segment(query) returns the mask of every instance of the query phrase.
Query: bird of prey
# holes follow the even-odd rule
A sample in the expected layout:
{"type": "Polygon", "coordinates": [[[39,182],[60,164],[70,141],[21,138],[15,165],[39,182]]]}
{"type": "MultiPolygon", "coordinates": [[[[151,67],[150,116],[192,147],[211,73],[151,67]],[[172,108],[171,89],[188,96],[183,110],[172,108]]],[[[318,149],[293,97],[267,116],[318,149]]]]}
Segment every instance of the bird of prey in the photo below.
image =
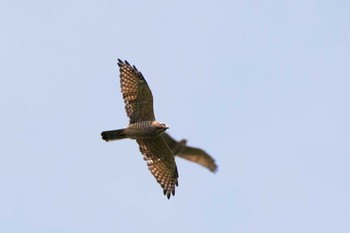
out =
{"type": "Polygon", "coordinates": [[[161,135],[169,128],[166,124],[156,121],[153,109],[153,98],[152,93],[148,85],[141,72],[139,72],[135,66],[131,66],[127,61],[122,61],[118,58],[118,63],[120,74],[120,82],[121,90],[125,105],[126,112],[129,119],[129,124],[126,128],[115,130],[105,131],[101,133],[102,139],[108,141],[118,140],[127,138],[131,139],[135,139],[139,146],[139,149],[151,172],[163,189],[163,193],[169,199],[171,195],[175,195],[175,186],[178,186],[178,173],[177,168],[173,154],[161,135]]]}
{"type": "Polygon", "coordinates": [[[217,166],[214,159],[208,154],[203,150],[198,148],[192,147],[186,145],[187,141],[183,139],[181,141],[177,141],[172,138],[169,134],[165,133],[162,136],[164,140],[172,151],[174,155],[178,156],[182,158],[199,164],[207,168],[211,171],[214,172],[217,170],[217,166]]]}

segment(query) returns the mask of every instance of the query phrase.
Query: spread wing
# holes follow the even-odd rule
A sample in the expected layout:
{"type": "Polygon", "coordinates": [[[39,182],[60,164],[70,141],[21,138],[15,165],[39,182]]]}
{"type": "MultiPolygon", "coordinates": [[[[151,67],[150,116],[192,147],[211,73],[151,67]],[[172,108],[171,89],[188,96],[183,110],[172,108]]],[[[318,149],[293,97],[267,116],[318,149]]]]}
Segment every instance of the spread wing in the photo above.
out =
{"type": "Polygon", "coordinates": [[[175,155],[188,160],[199,164],[207,168],[211,171],[214,172],[217,170],[217,166],[214,159],[208,154],[203,150],[198,148],[187,146],[186,145],[186,140],[182,140],[179,142],[176,141],[172,138],[166,133],[165,132],[162,136],[164,140],[175,155]]]}
{"type": "Polygon", "coordinates": [[[156,179],[163,189],[163,192],[167,197],[169,199],[171,195],[175,195],[175,185],[178,186],[178,174],[177,167],[175,162],[174,157],[171,151],[164,141],[161,136],[155,138],[149,139],[138,139],[136,140],[139,145],[140,152],[142,153],[150,171],[156,179]]]}
{"type": "Polygon", "coordinates": [[[118,64],[120,72],[120,82],[122,95],[125,103],[125,107],[127,115],[129,119],[130,124],[141,121],[151,121],[155,120],[153,108],[153,97],[150,89],[148,85],[141,72],[139,72],[135,66],[131,66],[127,61],[124,62],[118,59],[118,64]]]}
{"type": "Polygon", "coordinates": [[[215,160],[208,154],[203,150],[201,149],[187,146],[181,153],[180,153],[176,155],[180,157],[186,159],[190,161],[195,162],[209,169],[210,171],[215,172],[217,169],[217,165],[215,164],[215,160]]]}

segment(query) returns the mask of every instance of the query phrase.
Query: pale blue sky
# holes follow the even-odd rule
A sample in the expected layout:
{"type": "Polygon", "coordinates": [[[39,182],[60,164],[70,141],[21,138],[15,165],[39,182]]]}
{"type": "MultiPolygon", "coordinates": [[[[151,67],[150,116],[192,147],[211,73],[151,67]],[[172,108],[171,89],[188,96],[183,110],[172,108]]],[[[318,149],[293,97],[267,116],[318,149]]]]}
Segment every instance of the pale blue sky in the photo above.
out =
{"type": "Polygon", "coordinates": [[[236,232],[241,233],[322,232],[350,232],[350,123],[350,1],[174,1],[170,3],[162,1],[22,1],[0,0],[1,123],[0,188],[0,232],[52,233],[135,232],[236,232]],[[134,141],[102,142],[99,132],[125,126],[128,122],[119,88],[117,58],[125,59],[142,71],[153,92],[156,118],[170,126],[169,133],[177,139],[186,138],[190,145],[202,147],[217,160],[219,171],[213,174],[197,165],[177,159],[180,176],[176,196],[168,200],[162,194],[161,189],[150,174],[134,141]]]}

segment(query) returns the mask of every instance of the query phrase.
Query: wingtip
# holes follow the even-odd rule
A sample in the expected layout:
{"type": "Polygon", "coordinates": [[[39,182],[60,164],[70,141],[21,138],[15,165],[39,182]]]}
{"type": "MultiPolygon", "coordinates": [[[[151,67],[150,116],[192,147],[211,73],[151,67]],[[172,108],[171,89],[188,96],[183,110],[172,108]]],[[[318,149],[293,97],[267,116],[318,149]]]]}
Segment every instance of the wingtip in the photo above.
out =
{"type": "Polygon", "coordinates": [[[118,60],[117,65],[121,68],[124,64],[124,62],[120,59],[118,57],[118,60]]]}
{"type": "Polygon", "coordinates": [[[170,199],[170,194],[167,189],[163,189],[163,194],[168,198],[166,199],[170,199]]]}
{"type": "Polygon", "coordinates": [[[210,169],[211,172],[216,173],[218,171],[218,167],[216,163],[215,162],[214,160],[213,162],[214,164],[213,165],[210,169]]]}
{"type": "Polygon", "coordinates": [[[163,189],[163,194],[168,198],[166,199],[170,199],[171,195],[174,196],[175,196],[175,188],[171,190],[165,189],[163,189]]]}
{"type": "Polygon", "coordinates": [[[127,62],[129,61],[125,60],[124,61],[118,58],[118,63],[117,61],[118,66],[122,66],[125,65],[132,66],[127,62]]]}
{"type": "Polygon", "coordinates": [[[165,191],[165,194],[164,195],[168,198],[166,199],[170,199],[171,195],[174,196],[175,196],[175,190],[174,190],[170,192],[169,191],[165,191]]]}

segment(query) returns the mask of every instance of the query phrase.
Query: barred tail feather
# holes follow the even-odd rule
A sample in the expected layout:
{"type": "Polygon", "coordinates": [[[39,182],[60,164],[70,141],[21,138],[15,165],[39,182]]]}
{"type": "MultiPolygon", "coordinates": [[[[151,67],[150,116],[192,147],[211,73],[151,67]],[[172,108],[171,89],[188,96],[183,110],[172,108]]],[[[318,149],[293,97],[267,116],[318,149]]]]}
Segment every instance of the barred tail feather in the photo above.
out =
{"type": "Polygon", "coordinates": [[[123,139],[127,138],[125,131],[125,129],[119,129],[117,130],[105,131],[101,133],[102,139],[106,141],[110,141],[123,139]]]}

